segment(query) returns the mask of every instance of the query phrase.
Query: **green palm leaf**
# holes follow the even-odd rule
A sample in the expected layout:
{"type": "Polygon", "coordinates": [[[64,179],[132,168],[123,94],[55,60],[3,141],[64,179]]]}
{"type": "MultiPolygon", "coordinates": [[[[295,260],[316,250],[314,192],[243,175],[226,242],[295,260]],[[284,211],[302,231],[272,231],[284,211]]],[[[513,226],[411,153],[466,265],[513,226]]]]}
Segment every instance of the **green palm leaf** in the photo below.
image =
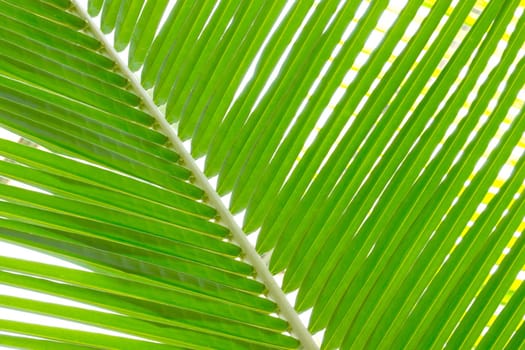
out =
{"type": "Polygon", "coordinates": [[[0,331],[0,344],[11,348],[196,349],[390,349],[471,348],[518,349],[524,345],[524,178],[525,4],[522,0],[409,1],[132,1],[0,0],[0,127],[0,236],[0,331]],[[220,196],[229,194],[229,209],[220,196]]]}

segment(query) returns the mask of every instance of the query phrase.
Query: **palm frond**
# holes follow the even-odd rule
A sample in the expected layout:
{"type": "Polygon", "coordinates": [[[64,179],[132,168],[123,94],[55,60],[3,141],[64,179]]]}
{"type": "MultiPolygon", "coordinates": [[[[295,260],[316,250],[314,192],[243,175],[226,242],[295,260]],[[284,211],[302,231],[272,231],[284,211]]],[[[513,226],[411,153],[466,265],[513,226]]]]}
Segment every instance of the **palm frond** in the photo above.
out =
{"type": "Polygon", "coordinates": [[[35,144],[1,141],[0,228],[2,241],[43,252],[76,264],[76,269],[0,255],[2,284],[84,303],[84,308],[10,295],[0,296],[2,307],[49,316],[119,332],[119,336],[24,323],[19,320],[0,320],[4,330],[33,339],[1,334],[0,342],[14,347],[26,341],[33,347],[55,346],[121,348],[315,348],[310,335],[323,331],[322,348],[518,348],[523,345],[523,292],[524,164],[525,4],[522,0],[358,1],[88,1],[85,9],[75,1],[0,0],[0,126],[35,144]],[[206,177],[219,176],[214,190],[193,161],[203,156],[206,177]],[[311,309],[308,334],[300,324],[298,314],[311,309]],[[245,210],[242,232],[231,216],[245,210]],[[283,294],[297,291],[293,311],[283,294]],[[229,211],[221,202],[219,196],[231,193],[229,211]],[[284,276],[280,290],[269,274],[284,276]],[[189,140],[192,158],[183,148],[181,140],[189,140]],[[257,238],[252,248],[245,236],[257,238]],[[113,48],[104,34],[113,35],[113,48]],[[260,256],[270,257],[265,267],[260,256]]]}

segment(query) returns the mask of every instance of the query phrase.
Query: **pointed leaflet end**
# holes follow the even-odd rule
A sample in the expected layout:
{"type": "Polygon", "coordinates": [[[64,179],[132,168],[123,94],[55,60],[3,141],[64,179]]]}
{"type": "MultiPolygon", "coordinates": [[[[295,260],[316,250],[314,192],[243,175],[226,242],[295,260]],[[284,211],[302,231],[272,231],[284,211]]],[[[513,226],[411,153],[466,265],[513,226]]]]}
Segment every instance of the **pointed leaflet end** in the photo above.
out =
{"type": "Polygon", "coordinates": [[[113,29],[113,27],[109,25],[107,25],[101,24],[101,27],[100,28],[102,33],[108,35],[113,29]]]}
{"type": "Polygon", "coordinates": [[[141,84],[145,90],[148,90],[154,87],[155,83],[155,76],[153,76],[149,73],[150,71],[147,67],[149,66],[145,65],[141,73],[141,84]]]}
{"type": "Polygon", "coordinates": [[[245,232],[252,232],[263,226],[263,221],[266,217],[267,211],[261,210],[259,206],[254,208],[254,204],[251,202],[249,202],[246,207],[245,221],[244,224],[245,232]]]}
{"type": "Polygon", "coordinates": [[[140,62],[133,59],[131,55],[129,56],[128,65],[129,69],[133,72],[135,72],[139,70],[142,65],[143,62],[140,62]]]}
{"type": "Polygon", "coordinates": [[[206,155],[206,150],[205,146],[201,146],[196,140],[194,137],[192,140],[191,150],[190,152],[192,156],[194,159],[198,159],[206,155]]]}
{"type": "Polygon", "coordinates": [[[262,255],[270,251],[272,248],[271,244],[268,243],[271,243],[264,239],[264,238],[259,232],[259,237],[258,235],[257,240],[255,248],[256,252],[260,255],[262,255]]]}
{"type": "Polygon", "coordinates": [[[114,47],[117,52],[121,52],[126,48],[128,44],[125,42],[118,40],[116,40],[114,44],[114,47]]]}
{"type": "Polygon", "coordinates": [[[217,175],[219,171],[218,167],[214,166],[216,165],[214,164],[209,161],[210,157],[208,155],[205,160],[205,164],[203,172],[209,178],[211,178],[217,175]]]}
{"type": "Polygon", "coordinates": [[[235,191],[235,188],[231,195],[230,206],[230,210],[233,214],[237,214],[243,210],[246,209],[247,203],[239,194],[240,191],[235,191]]]}
{"type": "Polygon", "coordinates": [[[226,182],[225,181],[225,177],[223,173],[221,172],[217,180],[217,193],[221,196],[223,196],[231,192],[233,186],[228,186],[230,185],[226,182]]]}
{"type": "MultiPolygon", "coordinates": [[[[299,283],[293,278],[293,274],[287,272],[284,277],[283,282],[282,288],[285,293],[288,293],[293,291],[299,288],[300,287],[300,283],[299,283]]],[[[296,302],[296,305],[300,304],[299,303],[299,297],[296,302]]],[[[309,307],[304,307],[302,311],[306,310],[309,307]]]]}
{"type": "Polygon", "coordinates": [[[286,265],[283,266],[282,261],[283,260],[278,259],[274,259],[273,255],[272,254],[272,258],[270,261],[269,267],[268,267],[271,273],[275,275],[285,270],[286,269],[286,265]]]}
{"type": "Polygon", "coordinates": [[[255,231],[261,227],[261,223],[255,220],[252,219],[254,219],[253,215],[251,215],[249,207],[248,207],[245,215],[245,219],[243,224],[243,228],[244,232],[250,233],[255,231]]]}
{"type": "Polygon", "coordinates": [[[326,324],[323,322],[324,323],[319,322],[319,317],[317,317],[316,313],[316,309],[314,308],[311,315],[308,327],[308,330],[313,334],[314,334],[326,328],[326,324]]]}
{"type": "Polygon", "coordinates": [[[95,17],[100,14],[101,8],[101,7],[93,5],[92,2],[93,1],[90,1],[88,7],[88,13],[91,17],[95,17]]]}
{"type": "MultiPolygon", "coordinates": [[[[192,131],[193,131],[190,127],[189,129],[187,124],[179,123],[177,133],[180,139],[184,141],[189,140],[192,136],[192,131]]],[[[167,109],[167,116],[168,120],[172,120],[179,119],[180,121],[180,117],[176,117],[181,115],[181,114],[171,111],[167,109]]]]}

